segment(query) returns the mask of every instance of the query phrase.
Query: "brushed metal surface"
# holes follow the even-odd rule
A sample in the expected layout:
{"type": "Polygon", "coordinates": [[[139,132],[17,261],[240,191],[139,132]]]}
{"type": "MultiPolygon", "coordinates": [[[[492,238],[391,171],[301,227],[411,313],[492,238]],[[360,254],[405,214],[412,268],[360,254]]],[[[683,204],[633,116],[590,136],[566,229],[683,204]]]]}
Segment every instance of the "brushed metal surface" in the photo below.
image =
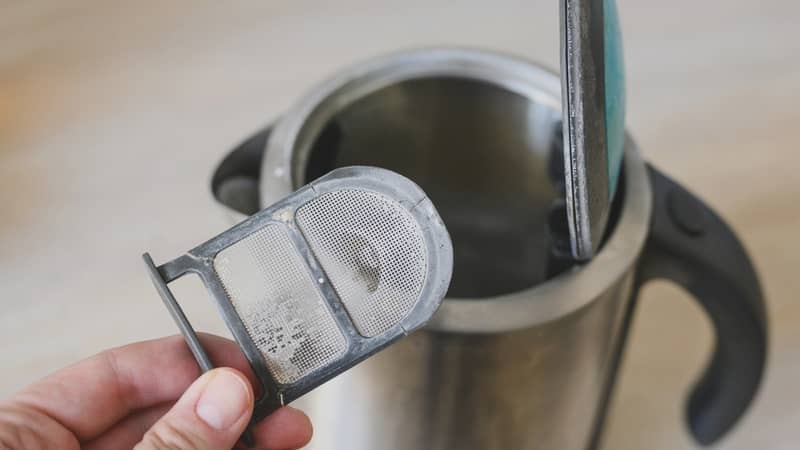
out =
{"type": "Polygon", "coordinates": [[[549,176],[551,159],[561,157],[560,137],[561,121],[558,77],[540,67],[502,54],[466,49],[430,49],[392,54],[348,68],[313,90],[277,122],[264,156],[260,189],[263,206],[333,168],[356,164],[389,168],[418,182],[440,211],[454,243],[454,273],[449,296],[479,298],[512,293],[532,286],[546,279],[550,243],[546,226],[552,205],[558,196],[558,180],[549,176]]]}
{"type": "Polygon", "coordinates": [[[647,231],[651,205],[649,185],[639,153],[631,139],[626,142],[625,200],[613,235],[592,262],[547,279],[548,249],[546,219],[559,192],[547,169],[562,154],[552,141],[560,120],[558,76],[538,66],[499,54],[459,49],[435,49],[395,54],[352,67],[316,88],[275,125],[262,166],[261,197],[264,204],[332,168],[352,164],[375,165],[393,169],[419,183],[437,205],[453,238],[455,263],[449,295],[426,330],[413,335],[302,398],[297,404],[308,412],[317,425],[312,449],[534,449],[585,450],[590,446],[610,380],[609,375],[631,293],[633,270],[647,231]]]}
{"type": "Polygon", "coordinates": [[[316,423],[312,449],[391,450],[399,449],[464,450],[538,449],[585,450],[589,445],[601,396],[606,384],[608,366],[620,328],[620,323],[630,294],[632,273],[627,273],[624,278],[603,292],[587,306],[556,321],[513,332],[482,334],[458,334],[427,331],[414,334],[298,401],[316,423]]]}

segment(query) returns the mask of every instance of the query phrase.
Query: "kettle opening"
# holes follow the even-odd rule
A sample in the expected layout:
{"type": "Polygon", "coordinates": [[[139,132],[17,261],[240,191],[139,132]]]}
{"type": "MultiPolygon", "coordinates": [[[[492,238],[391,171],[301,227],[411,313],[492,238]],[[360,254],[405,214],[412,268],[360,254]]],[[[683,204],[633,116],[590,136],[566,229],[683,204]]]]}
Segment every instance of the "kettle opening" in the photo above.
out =
{"type": "Polygon", "coordinates": [[[381,166],[398,172],[418,183],[432,199],[450,231],[454,247],[454,274],[447,297],[429,325],[431,329],[454,332],[489,333],[526,328],[570,314],[604,295],[609,286],[629,277],[645,242],[652,208],[651,190],[645,165],[633,140],[626,136],[623,169],[603,244],[595,258],[579,267],[557,256],[562,225],[552,218],[565,217],[557,209],[564,196],[559,77],[553,72],[520,59],[486,51],[444,48],[412,51],[391,55],[354,66],[316,87],[279,120],[242,142],[219,165],[212,180],[212,192],[236,221],[335,168],[355,164],[381,166]]]}
{"type": "Polygon", "coordinates": [[[364,94],[359,98],[334,110],[324,118],[315,136],[308,136],[310,144],[300,186],[338,167],[353,165],[370,165],[393,170],[415,181],[427,193],[438,209],[451,235],[454,248],[454,269],[448,297],[486,298],[528,289],[544,281],[554,274],[551,264],[552,241],[549,229],[553,207],[562,198],[563,160],[561,142],[561,115],[558,109],[487,81],[451,76],[432,75],[403,80],[364,94]]]}

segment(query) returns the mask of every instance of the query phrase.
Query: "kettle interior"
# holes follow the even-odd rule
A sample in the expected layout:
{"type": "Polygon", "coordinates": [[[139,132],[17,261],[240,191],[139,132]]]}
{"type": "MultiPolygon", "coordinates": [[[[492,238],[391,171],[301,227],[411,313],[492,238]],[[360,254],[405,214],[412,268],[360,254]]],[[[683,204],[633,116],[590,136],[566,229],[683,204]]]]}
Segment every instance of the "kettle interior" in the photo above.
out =
{"type": "Polygon", "coordinates": [[[485,298],[524,290],[544,281],[552,271],[550,223],[554,207],[563,204],[563,161],[561,141],[560,110],[486,81],[446,76],[430,76],[405,80],[370,92],[330,114],[312,139],[300,186],[340,166],[367,165],[391,169],[411,179],[421,186],[437,207],[451,235],[454,248],[454,271],[448,297],[485,298]]]}

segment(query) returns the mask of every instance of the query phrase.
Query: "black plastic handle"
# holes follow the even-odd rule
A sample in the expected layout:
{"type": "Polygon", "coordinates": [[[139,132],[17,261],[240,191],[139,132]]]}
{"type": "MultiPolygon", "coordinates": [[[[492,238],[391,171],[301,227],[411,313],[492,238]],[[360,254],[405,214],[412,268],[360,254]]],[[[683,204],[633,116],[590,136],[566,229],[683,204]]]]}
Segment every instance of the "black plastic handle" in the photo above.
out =
{"type": "Polygon", "coordinates": [[[668,279],[682,286],[694,296],[712,320],[717,335],[713,356],[706,370],[692,391],[687,404],[687,422],[694,437],[700,444],[708,445],[716,441],[732,428],[748,407],[757,392],[765,367],[767,352],[767,325],[763,295],[756,273],[744,248],[730,228],[701,201],[652,166],[648,166],[653,192],[653,210],[650,233],[638,269],[638,284],[659,278],[668,279]]]}
{"type": "Polygon", "coordinates": [[[262,161],[268,139],[272,130],[271,125],[263,128],[243,141],[227,154],[217,167],[212,177],[211,188],[213,196],[221,203],[239,213],[246,215],[252,215],[261,209],[258,191],[262,161]]]}

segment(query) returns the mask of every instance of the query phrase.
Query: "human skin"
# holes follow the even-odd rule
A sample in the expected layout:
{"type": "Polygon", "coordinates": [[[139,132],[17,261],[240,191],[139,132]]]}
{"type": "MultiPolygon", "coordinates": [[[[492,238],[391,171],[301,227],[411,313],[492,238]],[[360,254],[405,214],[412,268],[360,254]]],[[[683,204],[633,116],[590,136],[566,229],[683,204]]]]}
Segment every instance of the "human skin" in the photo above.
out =
{"type": "MultiPolygon", "coordinates": [[[[217,336],[201,335],[200,340],[217,368],[202,375],[182,337],[176,336],[136,343],[105,351],[61,370],[25,388],[0,404],[0,450],[64,449],[109,450],[134,448],[138,450],[170,449],[181,450],[211,450],[238,448],[237,442],[249,422],[253,406],[255,377],[235,343],[217,336]]],[[[309,442],[312,432],[311,423],[305,414],[290,407],[283,407],[251,428],[257,449],[282,450],[300,448],[309,442]]]]}

